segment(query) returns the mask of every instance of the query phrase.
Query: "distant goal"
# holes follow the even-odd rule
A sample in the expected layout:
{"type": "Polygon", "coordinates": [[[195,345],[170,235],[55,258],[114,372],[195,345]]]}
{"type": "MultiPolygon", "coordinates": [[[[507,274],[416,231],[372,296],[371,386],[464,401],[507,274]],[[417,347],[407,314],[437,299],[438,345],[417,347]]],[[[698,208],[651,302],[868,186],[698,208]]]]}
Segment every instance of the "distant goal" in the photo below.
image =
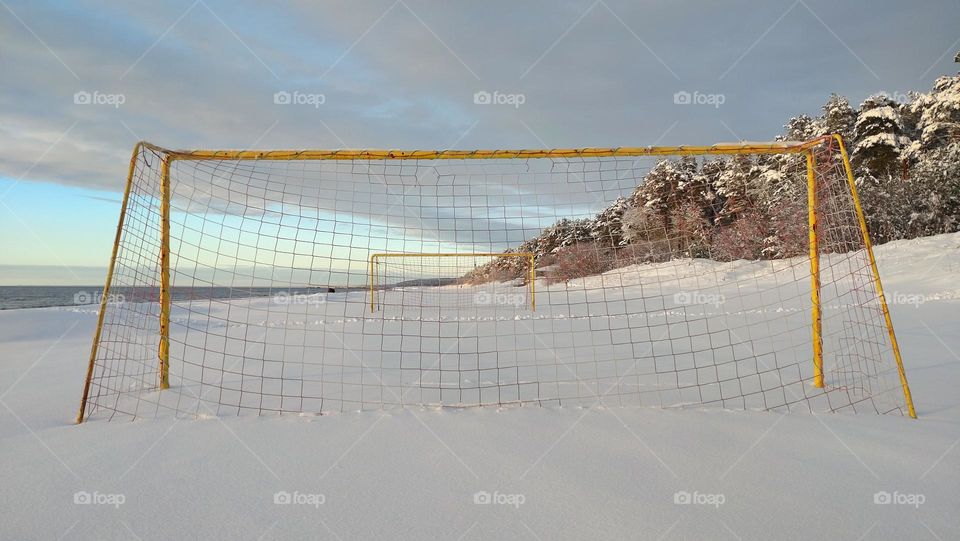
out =
{"type": "Polygon", "coordinates": [[[709,146],[453,151],[308,150],[304,151],[175,151],[140,142],[134,149],[77,419],[306,414],[403,407],[462,407],[506,405],[704,407],[773,411],[916,413],[846,151],[838,135],[800,142],[740,143],[709,146]]]}
{"type": "Polygon", "coordinates": [[[376,253],[370,256],[370,278],[369,295],[371,312],[393,308],[402,311],[404,307],[414,310],[463,310],[484,308],[491,313],[515,310],[536,310],[535,255],[529,252],[513,253],[455,253],[376,253]]]}

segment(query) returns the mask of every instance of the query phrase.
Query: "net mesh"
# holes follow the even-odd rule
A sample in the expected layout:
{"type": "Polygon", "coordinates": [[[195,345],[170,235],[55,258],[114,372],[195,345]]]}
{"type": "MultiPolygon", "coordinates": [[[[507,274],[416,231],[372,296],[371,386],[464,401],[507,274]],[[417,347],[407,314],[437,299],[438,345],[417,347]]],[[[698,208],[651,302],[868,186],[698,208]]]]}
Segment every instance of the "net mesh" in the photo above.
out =
{"type": "Polygon", "coordinates": [[[159,389],[161,210],[161,163],[167,152],[141,145],[135,156],[112,279],[111,298],[95,348],[85,412],[86,418],[312,413],[411,406],[596,405],[703,406],[763,410],[906,412],[895,359],[842,161],[833,142],[814,147],[819,244],[825,387],[813,387],[811,274],[807,228],[807,168],[804,154],[689,156],[667,159],[635,156],[474,159],[171,159],[169,389],[159,389]]]}

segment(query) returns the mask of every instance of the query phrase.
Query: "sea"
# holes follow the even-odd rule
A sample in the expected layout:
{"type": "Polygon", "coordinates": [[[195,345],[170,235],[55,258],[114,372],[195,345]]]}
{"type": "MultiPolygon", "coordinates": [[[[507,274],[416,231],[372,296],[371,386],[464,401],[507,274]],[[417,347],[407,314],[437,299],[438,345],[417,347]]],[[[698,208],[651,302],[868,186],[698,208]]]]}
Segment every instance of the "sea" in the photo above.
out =
{"type": "MultiPolygon", "coordinates": [[[[91,306],[101,304],[103,286],[0,286],[0,310],[33,308],[91,306]]],[[[327,293],[335,288],[320,287],[285,288],[271,287],[173,287],[171,297],[173,302],[218,299],[239,299],[255,297],[268,297],[281,294],[304,294],[327,293]]],[[[107,302],[157,302],[160,289],[142,287],[132,288],[112,288],[107,302]]],[[[357,288],[338,288],[334,291],[343,291],[357,288]]]]}

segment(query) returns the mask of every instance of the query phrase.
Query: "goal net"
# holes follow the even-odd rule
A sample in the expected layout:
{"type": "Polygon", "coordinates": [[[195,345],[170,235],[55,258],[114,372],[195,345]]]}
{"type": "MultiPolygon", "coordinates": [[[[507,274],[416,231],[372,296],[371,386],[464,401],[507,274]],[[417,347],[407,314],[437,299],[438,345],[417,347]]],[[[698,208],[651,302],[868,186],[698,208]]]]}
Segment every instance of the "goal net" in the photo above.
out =
{"type": "Polygon", "coordinates": [[[712,146],[510,151],[170,151],[143,142],[135,146],[78,419],[334,412],[407,406],[428,407],[502,406],[507,404],[702,407],[782,411],[915,413],[842,140],[827,137],[805,142],[744,143],[712,146]]]}

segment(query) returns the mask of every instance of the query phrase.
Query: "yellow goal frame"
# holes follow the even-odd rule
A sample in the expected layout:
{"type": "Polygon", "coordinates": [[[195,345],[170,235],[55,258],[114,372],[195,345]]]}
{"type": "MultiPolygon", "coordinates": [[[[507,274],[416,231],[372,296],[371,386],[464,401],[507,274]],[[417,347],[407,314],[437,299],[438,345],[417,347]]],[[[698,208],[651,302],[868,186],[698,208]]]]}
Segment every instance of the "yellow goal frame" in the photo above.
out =
{"type": "MultiPolygon", "coordinates": [[[[354,149],[332,150],[169,150],[141,140],[134,146],[125,186],[120,215],[98,316],[77,422],[83,421],[107,304],[138,156],[145,148],[161,156],[160,215],[160,333],[158,347],[159,389],[169,388],[169,332],[171,301],[170,264],[170,169],[174,161],[222,160],[229,161],[264,160],[286,161],[307,160],[443,160],[632,157],[664,156],[805,154],[807,164],[809,240],[810,244],[812,361],[814,368],[814,386],[823,387],[823,358],[821,328],[819,257],[817,246],[817,209],[815,167],[813,149],[835,141],[838,145],[881,307],[896,363],[908,413],[911,418],[917,417],[877,266],[848,155],[841,136],[832,134],[801,142],[744,143],[718,144],[710,146],[669,146],[512,150],[362,150],[354,149]]],[[[373,254],[370,260],[371,269],[375,258],[409,256],[418,254],[373,254]]],[[[419,254],[438,256],[488,255],[504,257],[512,254],[451,254],[419,254]]],[[[531,262],[530,292],[534,294],[535,268],[531,262]]],[[[375,308],[373,277],[371,272],[371,309],[375,308]]],[[[533,254],[513,253],[523,258],[533,254]]]]}

